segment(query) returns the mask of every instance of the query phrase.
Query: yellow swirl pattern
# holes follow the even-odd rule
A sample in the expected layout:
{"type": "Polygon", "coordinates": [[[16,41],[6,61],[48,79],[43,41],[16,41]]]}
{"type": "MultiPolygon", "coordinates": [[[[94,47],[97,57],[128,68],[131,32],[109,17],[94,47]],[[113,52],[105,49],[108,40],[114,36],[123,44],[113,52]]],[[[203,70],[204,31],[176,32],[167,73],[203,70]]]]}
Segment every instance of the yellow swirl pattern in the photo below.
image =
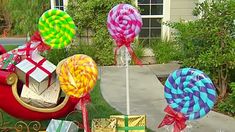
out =
{"type": "Polygon", "coordinates": [[[98,74],[97,66],[93,59],[90,57],[86,55],[80,54],[76,55],[75,55],[68,58],[61,64],[59,74],[59,80],[61,88],[67,95],[72,96],[79,98],[91,91],[95,85],[97,80],[98,74]]]}

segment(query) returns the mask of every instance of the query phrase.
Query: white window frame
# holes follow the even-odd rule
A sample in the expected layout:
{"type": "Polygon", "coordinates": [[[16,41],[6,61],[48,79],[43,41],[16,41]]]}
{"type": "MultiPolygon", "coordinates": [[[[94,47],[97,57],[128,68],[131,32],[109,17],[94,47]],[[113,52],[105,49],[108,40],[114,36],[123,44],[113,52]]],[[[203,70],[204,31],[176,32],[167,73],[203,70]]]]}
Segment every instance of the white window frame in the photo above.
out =
{"type": "MultiPolygon", "coordinates": [[[[152,4],[155,5],[163,5],[163,14],[161,15],[145,15],[141,15],[142,18],[151,18],[162,19],[163,22],[164,18],[164,14],[165,4],[167,2],[164,2],[169,0],[163,0],[163,4],[152,4]]],[[[135,3],[138,8],[139,6],[140,5],[146,5],[150,6],[150,14],[151,14],[151,4],[152,6],[151,1],[149,4],[138,4],[138,0],[135,0],[135,3]]],[[[161,23],[161,36],[159,37],[163,38],[164,37],[164,33],[163,28],[164,27],[161,23]]],[[[149,35],[148,35],[150,39],[151,37],[151,33],[149,30],[149,35]]]]}
{"type": "MultiPolygon", "coordinates": [[[[69,0],[63,0],[63,6],[62,6],[64,11],[66,11],[68,3],[69,0]]],[[[55,0],[50,0],[51,4],[51,9],[54,9],[56,7],[55,2],[55,0]]]]}
{"type": "MultiPolygon", "coordinates": [[[[170,21],[171,17],[170,19],[170,9],[171,3],[170,1],[172,0],[163,0],[163,15],[141,15],[143,19],[144,18],[161,18],[162,20],[162,22],[166,22],[170,21]]],[[[170,38],[170,27],[166,26],[167,25],[162,25],[161,28],[162,29],[161,32],[161,38],[167,40],[171,39],[170,38]]],[[[135,3],[138,8],[138,0],[135,0],[135,3]]]]}

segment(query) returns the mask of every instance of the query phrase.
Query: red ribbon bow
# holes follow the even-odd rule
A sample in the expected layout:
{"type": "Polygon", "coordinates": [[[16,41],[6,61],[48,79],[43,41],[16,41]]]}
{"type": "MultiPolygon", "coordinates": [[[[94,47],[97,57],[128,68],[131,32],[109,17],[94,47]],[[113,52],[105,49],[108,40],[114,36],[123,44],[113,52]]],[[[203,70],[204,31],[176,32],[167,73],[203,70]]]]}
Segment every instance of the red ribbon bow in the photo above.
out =
{"type": "Polygon", "coordinates": [[[31,36],[30,43],[39,43],[38,47],[37,45],[37,50],[40,52],[42,52],[46,50],[50,50],[50,46],[49,46],[44,43],[40,34],[37,30],[32,37],[31,36]]]}
{"type": "Polygon", "coordinates": [[[118,62],[116,61],[117,55],[117,51],[120,47],[125,46],[127,46],[125,47],[129,50],[128,51],[135,63],[135,64],[142,65],[141,59],[140,61],[132,49],[130,45],[132,45],[130,44],[134,41],[134,37],[133,39],[127,39],[123,36],[119,37],[122,38],[116,41],[117,47],[115,49],[115,64],[118,62]]]}
{"type": "Polygon", "coordinates": [[[186,126],[185,121],[186,123],[186,118],[182,113],[174,111],[169,105],[165,108],[164,112],[165,111],[167,113],[166,115],[158,127],[158,128],[162,127],[166,125],[170,125],[174,123],[174,132],[181,132],[186,126]]]}
{"type": "Polygon", "coordinates": [[[36,70],[36,68],[40,68],[41,70],[47,74],[48,74],[48,79],[49,77],[48,84],[48,88],[50,86],[51,78],[52,74],[46,69],[43,67],[42,68],[43,63],[47,60],[45,58],[40,61],[37,63],[31,59],[29,58],[26,59],[33,64],[34,65],[35,65],[33,68],[26,73],[26,85],[28,88],[29,84],[29,77],[31,73],[33,73],[34,70],[36,70]]]}
{"type": "Polygon", "coordinates": [[[33,43],[27,42],[24,48],[20,49],[18,49],[18,52],[25,52],[26,57],[29,58],[32,53],[36,48],[36,45],[35,47],[31,47],[31,44],[33,43]]]}

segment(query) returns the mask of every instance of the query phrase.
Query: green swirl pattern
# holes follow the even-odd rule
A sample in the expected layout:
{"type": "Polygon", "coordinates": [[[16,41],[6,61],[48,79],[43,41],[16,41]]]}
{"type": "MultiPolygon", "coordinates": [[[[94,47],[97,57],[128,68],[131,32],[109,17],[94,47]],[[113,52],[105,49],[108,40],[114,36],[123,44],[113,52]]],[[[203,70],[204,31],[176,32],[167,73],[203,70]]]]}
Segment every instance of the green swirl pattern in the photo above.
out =
{"type": "Polygon", "coordinates": [[[44,14],[40,17],[38,26],[40,34],[42,37],[44,42],[49,45],[53,48],[62,48],[66,46],[71,43],[72,40],[75,35],[76,31],[75,30],[76,27],[73,20],[72,19],[67,13],[58,9],[51,9],[47,11],[43,13],[44,14]]]}

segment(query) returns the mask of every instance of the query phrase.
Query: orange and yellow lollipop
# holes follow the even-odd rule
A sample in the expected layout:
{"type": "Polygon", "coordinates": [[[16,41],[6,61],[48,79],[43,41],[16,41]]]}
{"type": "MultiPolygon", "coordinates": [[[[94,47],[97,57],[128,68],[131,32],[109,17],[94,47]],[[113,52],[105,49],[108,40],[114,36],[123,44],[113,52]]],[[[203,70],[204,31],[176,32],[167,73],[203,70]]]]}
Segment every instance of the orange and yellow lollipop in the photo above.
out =
{"type": "Polygon", "coordinates": [[[60,69],[57,71],[59,75],[59,80],[61,88],[68,96],[72,96],[78,98],[82,97],[86,94],[90,92],[94,87],[96,83],[98,75],[97,65],[96,64],[92,58],[86,55],[81,54],[77,54],[77,55],[72,56],[63,61],[60,65],[60,69]]]}

